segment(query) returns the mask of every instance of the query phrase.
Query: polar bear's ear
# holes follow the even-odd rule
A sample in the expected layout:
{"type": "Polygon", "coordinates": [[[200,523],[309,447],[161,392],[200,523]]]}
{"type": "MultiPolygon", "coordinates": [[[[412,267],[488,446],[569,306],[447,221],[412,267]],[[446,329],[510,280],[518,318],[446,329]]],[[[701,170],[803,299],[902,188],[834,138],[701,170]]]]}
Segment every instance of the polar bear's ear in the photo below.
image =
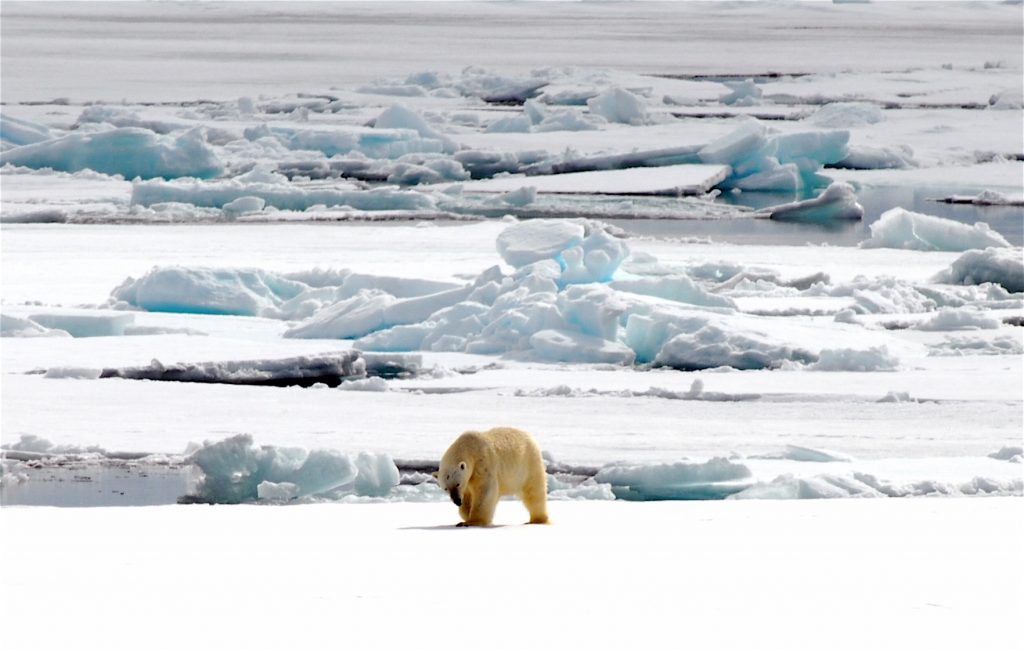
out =
{"type": "Polygon", "coordinates": [[[463,460],[463,462],[460,462],[460,467],[459,465],[460,470],[464,471],[466,468],[466,464],[463,460]]]}
{"type": "Polygon", "coordinates": [[[437,472],[432,472],[432,474],[431,474],[434,480],[437,481],[439,480],[439,473],[437,472]]]}

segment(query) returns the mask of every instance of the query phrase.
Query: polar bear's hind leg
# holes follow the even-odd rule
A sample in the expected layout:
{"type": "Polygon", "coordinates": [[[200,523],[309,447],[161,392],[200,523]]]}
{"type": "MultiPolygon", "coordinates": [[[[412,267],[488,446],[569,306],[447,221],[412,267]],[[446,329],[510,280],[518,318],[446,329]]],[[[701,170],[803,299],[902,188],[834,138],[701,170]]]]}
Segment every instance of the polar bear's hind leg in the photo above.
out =
{"type": "Polygon", "coordinates": [[[549,523],[547,512],[546,497],[546,479],[543,473],[538,477],[531,478],[524,487],[521,498],[530,515],[530,524],[545,524],[549,523]]]}

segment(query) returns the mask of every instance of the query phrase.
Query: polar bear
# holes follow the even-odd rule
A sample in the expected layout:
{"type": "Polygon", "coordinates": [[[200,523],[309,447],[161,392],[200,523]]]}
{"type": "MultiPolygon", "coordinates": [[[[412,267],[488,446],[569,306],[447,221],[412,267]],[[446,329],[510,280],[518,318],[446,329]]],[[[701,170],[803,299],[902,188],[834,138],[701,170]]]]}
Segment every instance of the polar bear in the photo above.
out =
{"type": "Polygon", "coordinates": [[[543,524],[548,522],[546,503],[547,488],[545,467],[539,447],[528,433],[514,428],[499,427],[483,432],[469,431],[458,437],[446,451],[441,461],[439,471],[433,474],[436,481],[458,507],[463,521],[458,526],[489,526],[492,522],[499,497],[511,495],[520,497],[530,514],[530,524],[543,524]]]}

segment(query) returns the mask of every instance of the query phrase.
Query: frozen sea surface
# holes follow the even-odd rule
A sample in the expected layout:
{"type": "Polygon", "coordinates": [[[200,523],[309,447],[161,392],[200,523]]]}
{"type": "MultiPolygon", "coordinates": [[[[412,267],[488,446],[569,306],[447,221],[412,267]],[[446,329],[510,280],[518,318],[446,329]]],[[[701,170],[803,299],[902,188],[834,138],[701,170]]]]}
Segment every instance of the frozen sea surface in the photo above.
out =
{"type": "Polygon", "coordinates": [[[370,650],[407,650],[413,637],[422,650],[450,650],[450,639],[434,632],[457,621],[461,635],[486,648],[500,630],[500,648],[517,649],[674,650],[683,645],[706,650],[779,649],[1010,650],[1018,639],[1017,616],[1024,601],[1016,565],[1024,536],[1021,498],[983,500],[841,501],[678,503],[561,503],[552,507],[552,526],[521,526],[526,514],[519,505],[501,504],[494,529],[454,528],[455,508],[451,504],[315,505],[284,509],[181,506],[79,510],[4,508],[0,512],[5,534],[0,544],[7,561],[0,604],[5,623],[5,648],[15,650],[168,650],[193,649],[246,650],[350,648],[370,650]],[[487,568],[488,598],[466,600],[464,586],[452,580],[453,568],[487,568]],[[62,614],[60,627],[52,627],[53,612],[62,614]],[[97,628],[116,617],[116,628],[97,628]]]}
{"type": "Polygon", "coordinates": [[[0,127],[0,520],[4,583],[0,604],[4,650],[237,649],[451,649],[456,629],[459,647],[525,649],[1015,650],[1024,598],[1021,579],[1024,401],[1024,134],[1021,130],[1023,32],[1020,3],[30,3],[0,3],[3,70],[0,127]],[[502,501],[492,529],[456,528],[457,510],[429,478],[444,450],[460,432],[502,424],[530,430],[545,453],[552,526],[528,526],[518,501],[502,501]],[[486,600],[465,587],[465,568],[485,573],[486,600]]]}

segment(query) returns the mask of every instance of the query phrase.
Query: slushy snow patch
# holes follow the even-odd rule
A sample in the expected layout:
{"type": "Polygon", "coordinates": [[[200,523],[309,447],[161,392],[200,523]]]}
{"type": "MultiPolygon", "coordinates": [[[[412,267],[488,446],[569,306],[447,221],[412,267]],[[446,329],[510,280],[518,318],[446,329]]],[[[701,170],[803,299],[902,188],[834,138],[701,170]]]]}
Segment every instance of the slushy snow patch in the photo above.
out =
{"type": "Polygon", "coordinates": [[[952,220],[909,211],[901,208],[894,208],[882,214],[879,220],[870,225],[871,237],[859,244],[865,248],[890,248],[932,251],[961,251],[989,247],[1010,247],[1009,241],[982,221],[970,226],[952,220]]]}
{"type": "Polygon", "coordinates": [[[138,177],[145,179],[186,177],[207,178],[218,176],[224,168],[204,140],[202,130],[195,129],[176,136],[162,136],[144,128],[121,128],[92,134],[72,133],[56,139],[29,144],[2,152],[0,159],[3,163],[38,169],[47,168],[59,171],[72,172],[88,169],[111,175],[120,175],[127,179],[138,177]]]}

